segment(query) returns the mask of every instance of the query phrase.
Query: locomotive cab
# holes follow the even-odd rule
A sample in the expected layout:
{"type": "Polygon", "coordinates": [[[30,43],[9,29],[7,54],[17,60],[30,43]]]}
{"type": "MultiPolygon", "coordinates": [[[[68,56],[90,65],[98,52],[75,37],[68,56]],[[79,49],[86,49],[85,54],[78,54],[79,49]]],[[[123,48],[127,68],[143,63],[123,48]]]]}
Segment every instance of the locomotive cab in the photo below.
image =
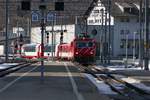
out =
{"type": "Polygon", "coordinates": [[[75,60],[81,63],[89,63],[94,62],[95,58],[96,48],[95,41],[93,39],[87,38],[81,38],[83,39],[79,39],[75,40],[75,45],[74,58],[75,60]]]}

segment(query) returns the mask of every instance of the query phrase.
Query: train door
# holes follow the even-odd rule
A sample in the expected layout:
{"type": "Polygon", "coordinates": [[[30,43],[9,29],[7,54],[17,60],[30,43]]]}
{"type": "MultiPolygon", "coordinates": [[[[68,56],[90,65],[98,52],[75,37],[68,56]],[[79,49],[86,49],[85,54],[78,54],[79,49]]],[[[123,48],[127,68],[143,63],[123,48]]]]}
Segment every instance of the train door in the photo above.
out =
{"type": "Polygon", "coordinates": [[[36,51],[37,49],[37,58],[41,58],[41,45],[37,45],[36,49],[37,47],[36,51]]]}

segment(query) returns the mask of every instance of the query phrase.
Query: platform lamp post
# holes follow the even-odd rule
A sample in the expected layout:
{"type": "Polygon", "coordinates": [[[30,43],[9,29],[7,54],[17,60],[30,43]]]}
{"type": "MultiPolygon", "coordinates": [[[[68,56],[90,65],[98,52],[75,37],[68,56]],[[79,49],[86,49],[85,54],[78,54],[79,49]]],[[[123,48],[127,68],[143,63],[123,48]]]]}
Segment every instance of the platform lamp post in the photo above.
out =
{"type": "Polygon", "coordinates": [[[128,62],[128,34],[126,34],[126,57],[124,62],[125,64],[125,68],[127,68],[128,62]]]}
{"type": "Polygon", "coordinates": [[[41,58],[41,79],[43,82],[44,74],[44,38],[45,24],[45,14],[46,6],[44,5],[40,5],[39,8],[41,12],[41,56],[40,54],[41,58]]]}
{"type": "Polygon", "coordinates": [[[145,32],[144,30],[145,34],[145,44],[144,57],[144,67],[145,65],[144,69],[146,70],[149,70],[149,45],[148,47],[149,43],[149,0],[145,0],[145,32]]]}
{"type": "Polygon", "coordinates": [[[143,18],[142,13],[143,15],[142,9],[142,5],[143,1],[141,0],[138,2],[140,3],[139,16],[139,64],[141,67],[142,69],[143,65],[143,50],[144,52],[143,48],[143,44],[142,31],[142,26],[143,18]]]}
{"type": "Polygon", "coordinates": [[[5,5],[6,8],[5,13],[5,25],[6,23],[5,28],[5,62],[8,62],[8,22],[9,18],[8,13],[8,0],[6,0],[5,5]]]}
{"type": "Polygon", "coordinates": [[[100,57],[102,64],[103,62],[103,48],[102,50],[103,46],[103,37],[102,39],[104,32],[103,34],[104,30],[103,32],[104,20],[104,9],[99,10],[101,11],[101,24],[102,22],[101,27],[101,40],[100,47],[100,51],[101,59],[100,57]]]}
{"type": "Polygon", "coordinates": [[[107,63],[108,58],[107,60],[108,54],[108,49],[107,36],[107,9],[105,9],[105,26],[104,31],[105,29],[104,34],[104,53],[103,51],[104,55],[104,62],[107,63]]]}
{"type": "Polygon", "coordinates": [[[111,0],[108,0],[108,21],[109,19],[108,24],[108,64],[110,64],[111,56],[110,57],[111,53],[111,47],[110,49],[111,45],[111,15],[110,17],[111,9],[111,0]]]}
{"type": "Polygon", "coordinates": [[[136,37],[135,39],[137,32],[134,32],[133,37],[133,62],[135,62],[135,57],[136,59],[135,55],[136,49],[136,37]]]}

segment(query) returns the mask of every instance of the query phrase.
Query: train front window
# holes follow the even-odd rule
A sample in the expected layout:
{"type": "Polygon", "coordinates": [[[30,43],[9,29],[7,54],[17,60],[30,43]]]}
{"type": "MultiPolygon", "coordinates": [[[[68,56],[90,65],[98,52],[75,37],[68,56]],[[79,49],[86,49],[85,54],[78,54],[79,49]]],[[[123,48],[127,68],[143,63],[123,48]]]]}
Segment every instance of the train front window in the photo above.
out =
{"type": "Polygon", "coordinates": [[[51,52],[51,46],[45,46],[44,51],[45,52],[51,52]]]}
{"type": "Polygon", "coordinates": [[[55,47],[54,45],[52,49],[52,46],[48,46],[47,44],[44,48],[44,52],[54,52],[55,51],[55,47]]]}
{"type": "Polygon", "coordinates": [[[88,45],[88,47],[92,47],[93,46],[93,42],[89,42],[88,45]]]}
{"type": "Polygon", "coordinates": [[[80,42],[82,41],[76,43],[76,44],[78,48],[79,48],[92,47],[93,46],[93,42],[80,42]]]}
{"type": "Polygon", "coordinates": [[[82,48],[86,47],[86,43],[84,42],[77,42],[77,46],[78,48],[82,48]]]}
{"type": "Polygon", "coordinates": [[[28,47],[24,47],[24,52],[35,52],[36,50],[35,51],[36,47],[37,46],[26,46],[28,47]]]}

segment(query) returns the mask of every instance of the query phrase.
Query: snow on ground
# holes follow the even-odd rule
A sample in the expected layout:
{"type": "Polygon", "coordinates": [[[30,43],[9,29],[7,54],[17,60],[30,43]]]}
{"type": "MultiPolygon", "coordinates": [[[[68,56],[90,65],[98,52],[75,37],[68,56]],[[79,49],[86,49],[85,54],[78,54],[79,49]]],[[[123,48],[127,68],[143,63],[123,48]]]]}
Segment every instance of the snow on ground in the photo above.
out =
{"type": "Polygon", "coordinates": [[[123,78],[121,79],[129,83],[130,83],[135,86],[141,89],[148,91],[150,94],[150,87],[145,85],[144,84],[139,81],[141,80],[134,79],[130,77],[126,78],[123,78]]]}
{"type": "MultiPolygon", "coordinates": [[[[115,63],[119,63],[121,64],[110,65],[106,65],[106,68],[110,70],[110,71],[113,70],[111,71],[118,70],[142,70],[145,68],[140,68],[142,67],[138,66],[139,62],[138,60],[135,60],[133,64],[133,61],[131,59],[128,61],[127,68],[123,62],[123,60],[117,61],[119,60],[114,61],[114,60],[110,62],[115,63]]],[[[99,60],[97,60],[96,63],[96,67],[100,67],[101,69],[101,65],[99,64],[101,64],[99,60]]],[[[149,63],[149,70],[150,68],[150,61],[149,63]]]]}
{"type": "Polygon", "coordinates": [[[102,81],[100,81],[94,78],[92,75],[88,74],[84,74],[85,76],[86,77],[96,86],[100,93],[105,94],[111,94],[109,95],[113,94],[113,95],[118,93],[113,92],[109,86],[102,81]]]}
{"type": "Polygon", "coordinates": [[[0,70],[5,69],[11,67],[12,67],[19,64],[20,63],[4,63],[0,64],[0,70]]]}
{"type": "Polygon", "coordinates": [[[141,70],[141,67],[137,67],[130,65],[127,66],[127,68],[125,68],[125,65],[115,65],[113,66],[107,66],[107,69],[114,71],[115,70],[141,70]]]}
{"type": "Polygon", "coordinates": [[[11,67],[9,66],[4,66],[0,64],[0,70],[5,69],[11,67]]]}
{"type": "Polygon", "coordinates": [[[4,63],[0,65],[9,66],[14,66],[20,64],[18,63],[4,63]]]}
{"type": "MultiPolygon", "coordinates": [[[[134,86],[149,92],[150,94],[150,87],[145,85],[145,84],[140,81],[140,79],[138,80],[139,79],[135,79],[131,77],[125,76],[123,76],[119,75],[121,76],[120,79],[121,79],[133,85],[134,85],[134,86]]],[[[122,64],[118,65],[120,64],[116,65],[118,64],[114,65],[110,65],[105,67],[110,71],[115,71],[120,70],[118,71],[123,70],[121,71],[126,70],[128,70],[126,71],[131,70],[131,71],[134,70],[132,71],[137,70],[144,70],[140,67],[134,66],[130,64],[128,64],[127,68],[124,67],[126,66],[122,64]]],[[[97,64],[96,67],[99,69],[103,69],[106,68],[101,65],[97,64]]],[[[150,63],[149,65],[149,70],[150,68],[150,63]]],[[[118,75],[117,77],[119,78],[118,75]]]]}
{"type": "Polygon", "coordinates": [[[139,67],[131,65],[127,65],[127,67],[124,66],[126,65],[121,64],[123,65],[116,65],[118,64],[114,65],[108,65],[105,67],[104,67],[101,65],[97,64],[95,67],[99,68],[97,69],[101,68],[100,69],[102,68],[106,68],[111,71],[120,70],[144,70],[140,68],[142,67],[139,67]]]}

